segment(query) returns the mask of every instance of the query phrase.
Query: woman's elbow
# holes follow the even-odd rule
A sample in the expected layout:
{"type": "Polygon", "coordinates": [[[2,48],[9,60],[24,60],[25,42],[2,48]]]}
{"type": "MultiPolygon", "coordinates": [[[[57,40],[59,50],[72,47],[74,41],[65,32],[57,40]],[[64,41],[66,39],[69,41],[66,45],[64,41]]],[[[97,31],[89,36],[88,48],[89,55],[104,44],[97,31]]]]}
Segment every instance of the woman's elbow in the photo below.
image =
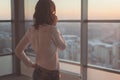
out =
{"type": "Polygon", "coordinates": [[[59,47],[61,50],[67,49],[66,48],[66,44],[64,44],[59,47]]]}
{"type": "Polygon", "coordinates": [[[18,56],[19,56],[20,53],[19,52],[17,48],[15,50],[15,55],[18,56]]]}
{"type": "Polygon", "coordinates": [[[18,54],[18,53],[16,49],[15,48],[15,52],[14,50],[16,57],[18,54]]]}

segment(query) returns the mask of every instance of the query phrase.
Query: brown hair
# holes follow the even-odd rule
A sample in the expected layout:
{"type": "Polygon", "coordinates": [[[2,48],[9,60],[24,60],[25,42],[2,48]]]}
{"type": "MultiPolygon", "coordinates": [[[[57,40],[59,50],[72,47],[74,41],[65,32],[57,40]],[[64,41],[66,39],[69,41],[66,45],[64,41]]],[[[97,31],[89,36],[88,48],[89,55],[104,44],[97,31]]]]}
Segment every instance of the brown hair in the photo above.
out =
{"type": "Polygon", "coordinates": [[[44,25],[45,24],[52,25],[56,25],[57,22],[56,9],[54,2],[51,0],[39,0],[36,5],[34,15],[33,14],[34,21],[34,25],[35,29],[38,29],[39,27],[39,25],[44,25]]]}

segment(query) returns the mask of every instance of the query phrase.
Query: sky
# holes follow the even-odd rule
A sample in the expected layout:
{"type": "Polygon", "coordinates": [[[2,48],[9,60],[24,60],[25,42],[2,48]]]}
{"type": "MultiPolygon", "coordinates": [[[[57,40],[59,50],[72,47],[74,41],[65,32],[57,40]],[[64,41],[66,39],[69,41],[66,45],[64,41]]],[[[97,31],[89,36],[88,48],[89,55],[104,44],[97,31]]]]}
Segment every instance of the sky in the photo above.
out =
{"type": "MultiPolygon", "coordinates": [[[[56,6],[56,10],[58,18],[59,19],[79,19],[80,21],[80,8],[81,10],[80,5],[80,0],[53,0],[56,6]]],[[[36,3],[38,0],[33,0],[35,1],[31,0],[26,0],[25,3],[26,5],[25,6],[26,8],[25,9],[26,13],[25,14],[27,19],[31,19],[34,12],[34,8],[36,3]]]]}
{"type": "Polygon", "coordinates": [[[10,1],[11,0],[0,0],[0,20],[9,19],[11,19],[11,10],[10,7],[11,9],[10,1]]]}
{"type": "MultiPolygon", "coordinates": [[[[88,18],[91,19],[120,19],[120,0],[88,0],[89,4],[88,2],[88,18]]],[[[80,14],[81,9],[80,4],[81,6],[81,1],[79,0],[52,0],[54,1],[56,6],[58,19],[78,19],[76,20],[80,19],[80,18],[81,12],[80,14]]],[[[11,19],[11,9],[10,9],[11,7],[10,0],[0,0],[0,7],[1,5],[0,9],[1,13],[0,11],[0,18],[1,20],[6,19],[11,19]]],[[[34,8],[36,3],[38,0],[25,0],[25,15],[26,19],[32,19],[32,16],[34,12],[34,8]]]]}
{"type": "Polygon", "coordinates": [[[89,6],[88,11],[89,15],[88,13],[89,19],[120,19],[120,0],[88,0],[89,2],[88,8],[89,6]]]}

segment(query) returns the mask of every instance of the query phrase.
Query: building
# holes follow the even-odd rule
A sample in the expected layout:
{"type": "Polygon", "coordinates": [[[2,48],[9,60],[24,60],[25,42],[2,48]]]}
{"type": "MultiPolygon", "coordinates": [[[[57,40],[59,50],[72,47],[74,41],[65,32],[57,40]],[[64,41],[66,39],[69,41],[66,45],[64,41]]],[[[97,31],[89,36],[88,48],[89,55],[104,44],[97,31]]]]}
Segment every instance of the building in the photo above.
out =
{"type": "Polygon", "coordinates": [[[112,59],[113,57],[112,63],[114,68],[119,69],[120,67],[120,43],[118,42],[119,43],[114,43],[113,46],[113,56],[112,59]]]}

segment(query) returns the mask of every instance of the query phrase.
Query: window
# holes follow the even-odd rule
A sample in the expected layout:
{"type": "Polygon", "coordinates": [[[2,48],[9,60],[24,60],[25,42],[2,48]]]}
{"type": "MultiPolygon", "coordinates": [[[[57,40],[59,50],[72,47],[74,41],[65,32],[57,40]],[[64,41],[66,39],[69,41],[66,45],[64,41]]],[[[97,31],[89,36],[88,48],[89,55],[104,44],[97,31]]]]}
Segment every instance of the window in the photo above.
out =
{"type": "Polygon", "coordinates": [[[1,0],[0,3],[0,76],[9,75],[7,74],[12,74],[12,66],[13,68],[12,63],[12,54],[11,56],[12,50],[12,39],[11,24],[11,0],[1,0]]]}
{"type": "Polygon", "coordinates": [[[3,0],[5,1],[0,1],[1,8],[0,9],[1,13],[0,11],[0,55],[6,54],[10,54],[12,52],[11,45],[12,45],[11,42],[12,42],[11,39],[11,21],[10,23],[11,17],[11,6],[10,2],[11,4],[10,0],[3,0]]]}
{"type": "Polygon", "coordinates": [[[99,75],[102,77],[99,79],[106,80],[106,79],[113,80],[120,79],[119,73],[120,71],[120,55],[119,48],[120,36],[119,38],[120,32],[120,25],[119,7],[119,0],[98,0],[96,1],[92,0],[88,0],[88,65],[89,67],[87,68],[88,72],[87,71],[88,80],[94,80],[98,79],[99,75]],[[116,74],[117,72],[118,74],[116,74]]]}
{"type": "Polygon", "coordinates": [[[120,43],[119,44],[120,40],[120,24],[118,23],[89,23],[88,32],[88,52],[89,56],[88,59],[89,59],[88,63],[91,64],[99,66],[108,68],[117,69],[119,70],[120,68],[119,63],[120,65],[119,61],[120,61],[119,55],[120,57],[119,53],[120,53],[119,51],[120,43]]]}
{"type": "MultiPolygon", "coordinates": [[[[52,0],[55,2],[57,10],[58,21],[57,26],[59,28],[67,43],[67,47],[64,51],[60,51],[59,56],[59,57],[61,61],[63,60],[64,62],[75,63],[75,62],[80,63],[81,45],[81,32],[80,32],[82,28],[81,27],[87,27],[88,28],[88,39],[86,43],[84,43],[85,45],[88,44],[88,49],[83,48],[85,49],[84,50],[88,51],[87,56],[88,54],[88,67],[84,67],[84,64],[81,65],[88,70],[87,73],[88,80],[94,80],[98,79],[99,76],[97,75],[101,75],[102,79],[106,80],[107,79],[112,80],[116,80],[120,79],[120,76],[118,75],[120,71],[120,54],[119,50],[120,40],[120,20],[119,22],[120,18],[119,5],[120,1],[118,0],[99,0],[95,1],[93,0],[84,0],[83,11],[85,11],[83,18],[84,20],[88,15],[88,19],[82,22],[85,25],[81,26],[80,25],[82,24],[80,23],[81,17],[81,6],[81,0],[52,0]],[[88,7],[88,13],[86,13],[85,8],[87,11],[86,7],[88,7]],[[88,26],[86,26],[87,24],[88,22],[88,26]],[[87,2],[87,1],[88,1],[88,5],[87,2]]],[[[26,11],[26,20],[32,20],[32,17],[34,11],[33,7],[32,8],[28,6],[34,6],[36,5],[37,0],[31,3],[28,0],[26,11]]],[[[32,22],[28,22],[30,21],[26,22],[26,27],[28,27],[34,23],[31,21],[32,22]]],[[[65,69],[70,66],[68,66],[66,67],[66,63],[64,64],[63,62],[62,66],[65,66],[63,70],[67,70],[71,68],[65,69]]],[[[83,31],[87,31],[85,28],[84,29],[83,31]]],[[[84,70],[83,69],[83,73],[80,74],[84,74],[84,70]]],[[[83,36],[86,37],[86,35],[83,36]]]]}
{"type": "MultiPolygon", "coordinates": [[[[66,50],[62,51],[60,51],[59,58],[62,59],[70,61],[75,61],[80,62],[80,6],[79,8],[80,4],[80,0],[75,1],[69,0],[70,4],[66,4],[66,1],[62,0],[61,1],[53,0],[55,3],[57,12],[56,16],[57,15],[59,20],[63,20],[60,22],[58,20],[57,26],[60,30],[62,32],[63,36],[65,39],[67,43],[67,47],[66,50]],[[67,21],[63,21],[66,20],[71,20],[71,22],[67,21]],[[68,9],[71,7],[71,10],[68,9]],[[70,12],[75,12],[73,13],[70,12]],[[64,11],[63,9],[64,7],[64,11]]],[[[32,20],[32,16],[34,12],[34,8],[38,0],[34,0],[36,1],[25,1],[25,16],[26,20],[32,20]]],[[[26,22],[26,29],[31,26],[33,25],[33,21],[28,22],[30,21],[26,22]]],[[[30,49],[29,51],[31,51],[30,49]]]]}

